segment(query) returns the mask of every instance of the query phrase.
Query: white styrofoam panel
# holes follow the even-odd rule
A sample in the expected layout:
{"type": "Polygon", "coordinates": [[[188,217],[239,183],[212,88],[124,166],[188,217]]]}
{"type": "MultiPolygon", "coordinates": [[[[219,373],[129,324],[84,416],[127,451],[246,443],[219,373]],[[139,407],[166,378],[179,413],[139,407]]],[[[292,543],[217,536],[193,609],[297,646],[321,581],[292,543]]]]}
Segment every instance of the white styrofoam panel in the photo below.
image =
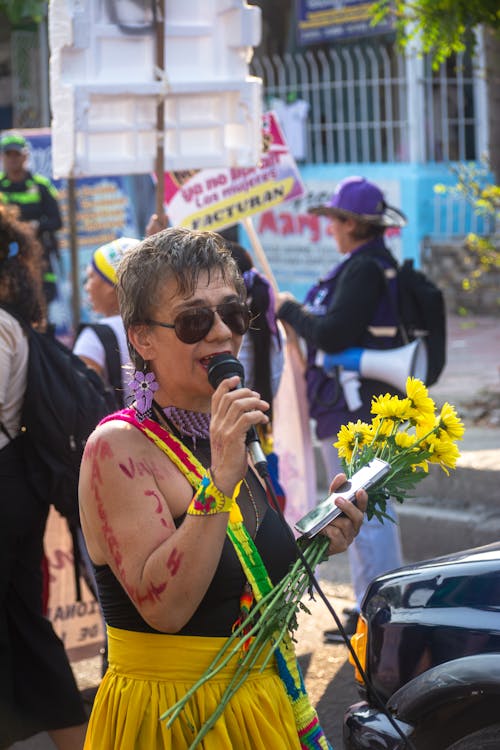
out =
{"type": "Polygon", "coordinates": [[[151,3],[145,0],[51,0],[49,7],[49,30],[51,50],[51,85],[53,168],[55,177],[143,173],[154,169],[158,137],[156,126],[158,101],[164,101],[165,121],[164,138],[165,170],[175,170],[226,166],[255,166],[259,161],[261,149],[262,82],[248,75],[248,67],[254,47],[260,42],[260,8],[246,5],[244,0],[165,0],[165,75],[160,81],[155,71],[155,38],[151,3]]]}

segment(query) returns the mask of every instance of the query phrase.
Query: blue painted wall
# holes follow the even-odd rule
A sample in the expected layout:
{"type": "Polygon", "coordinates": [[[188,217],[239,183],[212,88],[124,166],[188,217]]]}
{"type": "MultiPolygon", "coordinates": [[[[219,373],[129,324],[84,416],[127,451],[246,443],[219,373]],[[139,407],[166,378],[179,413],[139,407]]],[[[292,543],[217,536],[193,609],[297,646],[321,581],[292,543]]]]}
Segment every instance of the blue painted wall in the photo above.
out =
{"type": "MultiPolygon", "coordinates": [[[[456,178],[451,164],[435,163],[417,164],[411,163],[378,164],[366,163],[352,163],[346,164],[300,165],[300,173],[305,189],[305,195],[300,199],[283,204],[274,209],[276,231],[268,230],[269,222],[265,222],[265,213],[255,217],[253,222],[279,288],[290,291],[299,299],[303,299],[307,289],[339,259],[333,241],[326,233],[327,219],[323,219],[318,231],[314,232],[303,228],[309,207],[325,201],[326,196],[330,195],[339,181],[351,175],[361,175],[379,185],[384,192],[388,203],[400,209],[408,217],[408,222],[399,235],[397,231],[387,237],[387,244],[397,258],[412,258],[416,267],[420,267],[420,262],[423,238],[434,235],[436,224],[436,215],[441,214],[440,226],[445,227],[443,198],[434,192],[435,184],[456,185],[456,178]],[[279,229],[286,221],[287,230],[279,229]]],[[[251,243],[244,230],[240,228],[240,242],[252,251],[251,243]]],[[[458,234],[458,222],[456,228],[450,234],[458,234]]]]}
{"type": "Polygon", "coordinates": [[[417,266],[420,261],[421,242],[425,236],[432,235],[435,222],[435,199],[434,186],[439,183],[452,186],[457,182],[450,165],[439,163],[416,164],[408,163],[382,164],[357,163],[359,164],[341,164],[309,165],[299,168],[305,184],[312,179],[335,183],[350,175],[362,175],[367,179],[376,183],[391,180],[399,183],[401,203],[396,207],[401,209],[408,219],[408,224],[402,231],[402,253],[404,258],[413,258],[417,266]]]}

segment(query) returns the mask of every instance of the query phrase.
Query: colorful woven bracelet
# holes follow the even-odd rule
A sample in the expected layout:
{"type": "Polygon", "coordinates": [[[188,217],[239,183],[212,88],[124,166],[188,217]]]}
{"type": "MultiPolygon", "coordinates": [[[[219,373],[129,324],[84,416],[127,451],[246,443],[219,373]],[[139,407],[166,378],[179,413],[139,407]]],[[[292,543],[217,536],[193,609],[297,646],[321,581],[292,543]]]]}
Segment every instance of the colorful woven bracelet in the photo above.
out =
{"type": "Polygon", "coordinates": [[[215,485],[209,473],[202,478],[199,487],[187,509],[187,515],[204,516],[220,513],[230,512],[234,499],[239,494],[240,482],[236,487],[232,497],[225,496],[215,485]]]}

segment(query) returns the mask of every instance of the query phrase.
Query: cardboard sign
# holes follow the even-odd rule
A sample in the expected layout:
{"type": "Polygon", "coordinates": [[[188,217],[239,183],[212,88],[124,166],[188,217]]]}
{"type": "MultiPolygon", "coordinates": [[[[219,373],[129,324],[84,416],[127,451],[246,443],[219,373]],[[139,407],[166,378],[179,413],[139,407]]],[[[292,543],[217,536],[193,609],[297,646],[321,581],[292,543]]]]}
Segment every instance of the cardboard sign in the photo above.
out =
{"type": "Polygon", "coordinates": [[[290,336],[285,349],[285,364],[279,388],[273,404],[274,412],[273,427],[274,447],[279,457],[280,481],[286,493],[285,517],[292,528],[297,521],[317,504],[316,473],[307,402],[303,363],[296,345],[290,336]]]}
{"type": "Polygon", "coordinates": [[[289,150],[275,114],[270,112],[263,114],[262,136],[263,140],[263,154],[259,166],[250,168],[191,170],[170,172],[165,175],[165,196],[166,210],[172,224],[202,231],[217,231],[286,201],[303,195],[304,189],[296,163],[289,150]]]}
{"type": "Polygon", "coordinates": [[[65,519],[51,507],[45,534],[45,552],[48,564],[49,586],[49,595],[47,616],[51,621],[54,629],[63,642],[70,660],[76,661],[97,656],[104,643],[104,627],[99,605],[82,579],[81,584],[81,601],[76,601],[72,541],[65,519]]]}

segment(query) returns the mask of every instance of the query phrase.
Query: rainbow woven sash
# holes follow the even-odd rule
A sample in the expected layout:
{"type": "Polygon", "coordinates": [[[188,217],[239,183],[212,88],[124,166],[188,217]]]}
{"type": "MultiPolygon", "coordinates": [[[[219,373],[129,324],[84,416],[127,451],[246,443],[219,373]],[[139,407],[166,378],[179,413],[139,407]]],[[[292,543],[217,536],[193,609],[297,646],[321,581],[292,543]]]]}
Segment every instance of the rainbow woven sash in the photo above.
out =
{"type": "MultiPolygon", "coordinates": [[[[317,714],[308,697],[291,637],[287,635],[275,652],[277,668],[292,707],[300,743],[302,750],[332,750],[321,728],[317,714]]],[[[144,435],[166,454],[187,479],[196,490],[207,470],[183,444],[183,443],[153,420],[145,418],[142,423],[138,421],[133,408],[128,408],[104,418],[101,424],[116,419],[126,421],[142,431],[144,435]]],[[[251,537],[245,528],[239,507],[235,502],[230,513],[227,534],[233,545],[245,575],[250,584],[256,601],[270,592],[273,586],[260,555],[251,537]]]]}

